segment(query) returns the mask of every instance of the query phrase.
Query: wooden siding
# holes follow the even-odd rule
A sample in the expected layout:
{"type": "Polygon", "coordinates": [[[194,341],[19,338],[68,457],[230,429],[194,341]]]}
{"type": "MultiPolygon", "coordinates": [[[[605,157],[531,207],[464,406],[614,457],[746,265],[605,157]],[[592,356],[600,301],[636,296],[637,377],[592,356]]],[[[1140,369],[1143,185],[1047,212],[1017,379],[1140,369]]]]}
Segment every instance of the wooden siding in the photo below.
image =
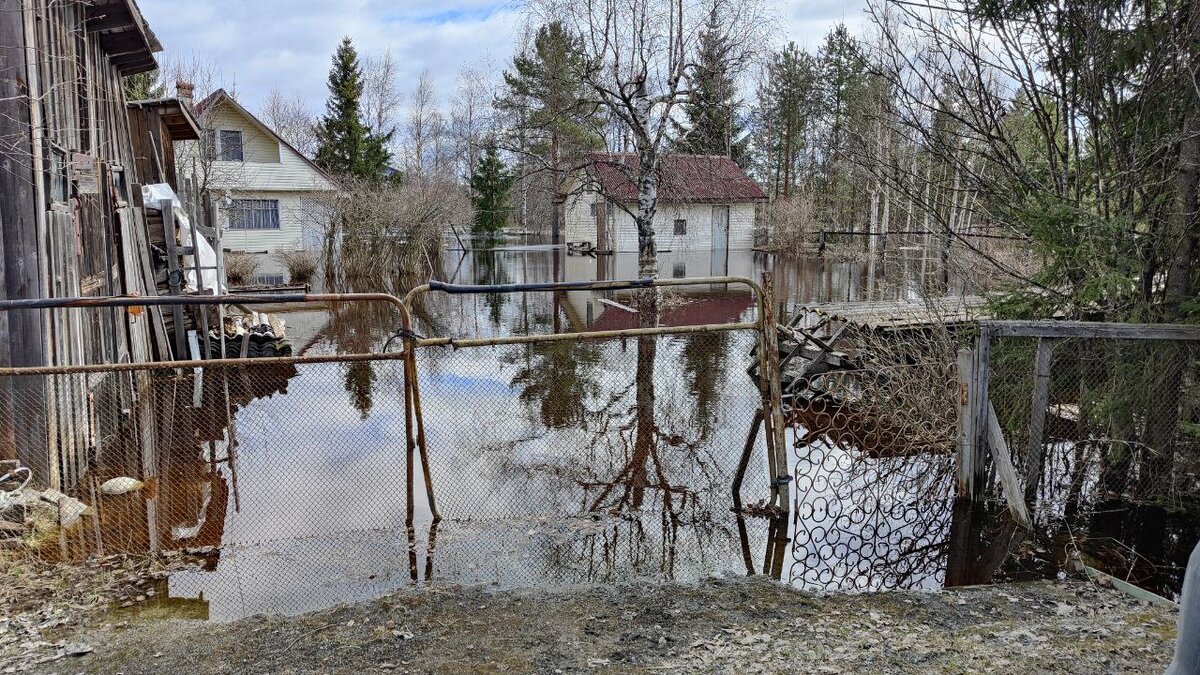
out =
{"type": "Polygon", "coordinates": [[[211,189],[223,189],[257,191],[331,191],[337,189],[325,177],[296,152],[286,145],[279,142],[235,107],[221,102],[202,116],[202,125],[207,130],[239,130],[243,132],[244,162],[212,162],[208,184],[211,189]]]}
{"type": "MultiPolygon", "coordinates": [[[[145,233],[140,210],[132,206],[138,179],[119,67],[102,48],[105,38],[88,30],[88,3],[76,0],[0,0],[0,54],[0,136],[10,143],[3,161],[9,169],[0,173],[0,215],[3,231],[4,299],[148,293],[141,269],[131,269],[130,245],[145,233]]],[[[128,398],[131,379],[113,375],[99,378],[20,378],[0,394],[0,417],[12,424],[0,438],[0,457],[15,457],[31,468],[38,483],[59,487],[71,485],[83,471],[88,450],[102,452],[100,438],[89,440],[87,395],[115,388],[126,393],[97,395],[95,399],[115,405],[128,398]]],[[[147,322],[127,321],[125,312],[116,309],[13,311],[0,327],[0,366],[68,365],[149,359],[147,322]]],[[[97,419],[118,420],[122,411],[108,408],[94,411],[97,419]]],[[[140,256],[146,255],[145,247],[133,244],[140,256]]]]}
{"type": "Polygon", "coordinates": [[[238,190],[232,192],[233,199],[270,199],[280,201],[280,228],[263,230],[224,229],[222,243],[229,250],[254,252],[304,249],[320,236],[322,220],[327,218],[328,202],[326,198],[295,191],[248,191],[238,190]]]}
{"type": "MultiPolygon", "coordinates": [[[[660,251],[706,252],[712,249],[713,204],[704,203],[660,203],[655,216],[654,227],[657,246],[660,251]],[[676,219],[687,219],[687,234],[674,235],[674,223],[676,219]]],[[[608,225],[610,240],[607,246],[597,241],[596,220],[591,214],[590,203],[602,203],[602,198],[594,192],[586,192],[568,200],[566,206],[566,238],[568,242],[586,241],[594,243],[601,249],[609,248],[618,252],[636,252],[638,248],[636,225],[632,217],[621,208],[614,208],[608,225]]],[[[755,203],[730,203],[728,250],[748,250],[754,246],[755,203]]]]}

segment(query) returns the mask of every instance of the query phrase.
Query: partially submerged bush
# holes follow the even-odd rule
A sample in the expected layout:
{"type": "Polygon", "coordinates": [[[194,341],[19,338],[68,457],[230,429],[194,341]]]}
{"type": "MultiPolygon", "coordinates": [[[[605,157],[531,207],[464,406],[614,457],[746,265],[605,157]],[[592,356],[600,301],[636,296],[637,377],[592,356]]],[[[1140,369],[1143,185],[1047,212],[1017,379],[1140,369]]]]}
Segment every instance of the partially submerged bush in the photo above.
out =
{"type": "Polygon", "coordinates": [[[299,250],[297,251],[280,251],[275,254],[275,259],[283,265],[288,271],[290,282],[300,284],[309,282],[315,273],[319,264],[318,254],[309,250],[299,250]]]}
{"type": "Polygon", "coordinates": [[[439,255],[450,225],[471,222],[471,205],[466,191],[454,182],[440,178],[418,176],[407,179],[403,184],[348,181],[330,209],[331,217],[324,237],[333,265],[326,268],[326,273],[334,272],[349,277],[369,277],[398,270],[418,271],[425,277],[432,273],[431,261],[439,255]]]}
{"type": "Polygon", "coordinates": [[[817,220],[817,210],[814,199],[810,194],[800,193],[785,197],[781,196],[765,207],[766,214],[770,229],[771,242],[782,253],[795,254],[815,247],[820,241],[820,227],[817,220]]]}
{"type": "Polygon", "coordinates": [[[227,283],[235,285],[246,285],[251,281],[260,264],[259,258],[252,254],[237,251],[225,253],[224,258],[224,263],[227,283]]]}

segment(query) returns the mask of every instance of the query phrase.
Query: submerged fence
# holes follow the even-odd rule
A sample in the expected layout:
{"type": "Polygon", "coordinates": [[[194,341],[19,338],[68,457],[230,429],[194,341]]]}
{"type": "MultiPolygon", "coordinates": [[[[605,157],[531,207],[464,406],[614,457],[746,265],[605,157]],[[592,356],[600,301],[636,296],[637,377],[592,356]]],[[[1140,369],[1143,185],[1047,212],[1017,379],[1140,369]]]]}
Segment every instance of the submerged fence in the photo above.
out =
{"type": "MultiPolygon", "coordinates": [[[[365,353],[328,353],[323,346],[298,357],[11,369],[0,373],[9,386],[36,379],[49,391],[81,391],[88,405],[79,420],[84,451],[75,454],[69,472],[59,456],[59,492],[49,492],[46,474],[34,476],[30,509],[55,522],[39,524],[38,550],[51,557],[186,549],[205,553],[209,572],[172,576],[171,595],[204,595],[206,614],[228,617],[259,611],[297,611],[373,595],[439,572],[461,581],[528,583],[553,579],[575,582],[648,575],[672,578],[700,574],[700,561],[721,556],[736,570],[743,557],[735,527],[727,523],[729,486],[753,419],[769,402],[769,386],[745,374],[745,360],[762,335],[761,291],[746,279],[718,278],[473,288],[430,284],[401,304],[393,298],[329,296],[332,330],[350,336],[342,344],[371,345],[365,353]],[[526,334],[454,335],[437,319],[441,306],[420,299],[425,293],[472,296],[510,312],[499,296],[548,298],[527,314],[526,334]],[[627,308],[645,288],[682,288],[743,286],[733,297],[661,295],[663,326],[630,325],[627,308]],[[607,311],[584,331],[554,333],[557,321],[580,309],[572,295],[597,291],[607,311]],[[355,322],[381,301],[394,306],[374,328],[355,322]],[[410,306],[426,317],[421,327],[406,319],[410,306]]],[[[756,468],[750,472],[747,493],[769,499],[782,483],[756,468]]],[[[16,398],[15,408],[42,409],[44,398],[16,398]]],[[[772,445],[764,435],[750,440],[755,456],[772,445]]],[[[280,302],[277,297],[239,299],[242,303],[280,302]]]]}

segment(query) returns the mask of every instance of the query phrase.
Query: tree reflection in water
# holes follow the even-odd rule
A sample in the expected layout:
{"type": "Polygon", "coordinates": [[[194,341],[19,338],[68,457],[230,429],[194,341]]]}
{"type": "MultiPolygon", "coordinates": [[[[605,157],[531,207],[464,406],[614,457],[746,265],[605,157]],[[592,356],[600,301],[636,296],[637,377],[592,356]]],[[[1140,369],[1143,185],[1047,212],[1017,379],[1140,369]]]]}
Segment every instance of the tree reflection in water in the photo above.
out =
{"type": "Polygon", "coordinates": [[[526,361],[512,380],[512,386],[520,388],[519,400],[530,408],[537,407],[539,421],[548,428],[557,429],[573,427],[586,427],[586,401],[600,395],[601,389],[597,381],[597,366],[601,363],[600,351],[594,344],[569,341],[527,344],[524,349],[526,361]]]}

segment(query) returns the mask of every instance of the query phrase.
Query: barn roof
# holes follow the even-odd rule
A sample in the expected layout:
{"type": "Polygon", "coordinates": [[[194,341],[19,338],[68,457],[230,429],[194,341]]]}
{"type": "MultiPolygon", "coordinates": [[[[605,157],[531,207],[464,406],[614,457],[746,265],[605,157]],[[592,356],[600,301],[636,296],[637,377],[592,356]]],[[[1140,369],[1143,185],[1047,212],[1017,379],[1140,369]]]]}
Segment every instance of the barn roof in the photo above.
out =
{"type": "Polygon", "coordinates": [[[143,18],[135,0],[91,0],[85,4],[85,19],[87,33],[97,35],[100,47],[122,76],[126,76],[154,70],[158,67],[154,54],[163,50],[162,46],[143,18]]]}
{"type": "MultiPolygon", "coordinates": [[[[768,198],[761,188],[732,160],[724,156],[704,155],[670,154],[660,159],[658,197],[661,202],[702,202],[707,203],[764,201],[768,198]]],[[[631,177],[640,164],[637,155],[630,153],[594,153],[588,157],[588,176],[608,198],[626,202],[638,201],[638,189],[631,177]]]]}

